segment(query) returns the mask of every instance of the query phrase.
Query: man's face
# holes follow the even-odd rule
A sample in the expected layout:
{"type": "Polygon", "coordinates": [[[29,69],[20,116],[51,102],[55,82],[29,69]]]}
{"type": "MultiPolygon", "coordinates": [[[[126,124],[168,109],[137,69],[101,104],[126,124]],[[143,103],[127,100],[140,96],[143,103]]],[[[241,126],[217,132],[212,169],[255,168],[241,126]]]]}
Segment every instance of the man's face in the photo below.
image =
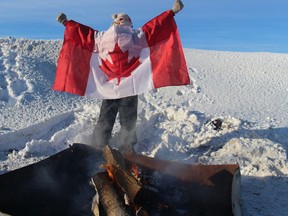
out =
{"type": "Polygon", "coordinates": [[[132,26],[132,24],[131,20],[129,16],[125,14],[119,14],[118,13],[117,18],[114,19],[113,25],[126,26],[132,26]]]}

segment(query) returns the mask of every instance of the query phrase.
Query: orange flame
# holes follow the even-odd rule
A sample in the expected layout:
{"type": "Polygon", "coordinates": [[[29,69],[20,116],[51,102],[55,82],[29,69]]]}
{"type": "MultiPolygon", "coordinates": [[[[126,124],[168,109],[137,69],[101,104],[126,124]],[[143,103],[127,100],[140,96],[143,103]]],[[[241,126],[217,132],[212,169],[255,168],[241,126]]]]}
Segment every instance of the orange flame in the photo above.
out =
{"type": "Polygon", "coordinates": [[[106,168],[106,170],[108,174],[108,175],[113,182],[115,182],[116,181],[114,177],[112,172],[113,168],[113,165],[112,164],[108,164],[107,166],[107,164],[103,164],[102,166],[105,170],[106,168]]]}
{"type": "Polygon", "coordinates": [[[135,164],[132,164],[131,169],[131,171],[136,178],[140,178],[140,171],[139,167],[135,164]]]}

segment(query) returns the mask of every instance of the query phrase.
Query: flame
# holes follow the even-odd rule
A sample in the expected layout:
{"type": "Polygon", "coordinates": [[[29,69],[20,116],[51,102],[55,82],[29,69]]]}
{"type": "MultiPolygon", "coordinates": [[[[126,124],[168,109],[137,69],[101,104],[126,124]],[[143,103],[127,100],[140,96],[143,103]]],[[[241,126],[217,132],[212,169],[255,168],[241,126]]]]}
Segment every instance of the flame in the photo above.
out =
{"type": "Polygon", "coordinates": [[[108,175],[113,182],[117,182],[116,181],[114,177],[112,172],[113,168],[113,165],[111,164],[103,164],[102,167],[107,171],[108,175]]]}
{"type": "Polygon", "coordinates": [[[131,169],[132,174],[138,179],[140,178],[140,171],[139,167],[135,164],[132,164],[131,169]]]}

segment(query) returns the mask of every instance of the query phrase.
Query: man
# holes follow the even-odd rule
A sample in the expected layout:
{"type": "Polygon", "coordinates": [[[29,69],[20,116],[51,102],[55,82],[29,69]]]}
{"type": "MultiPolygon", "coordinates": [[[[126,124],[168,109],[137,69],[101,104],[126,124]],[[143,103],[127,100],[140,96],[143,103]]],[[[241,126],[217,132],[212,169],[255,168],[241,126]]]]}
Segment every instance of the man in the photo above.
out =
{"type": "MultiPolygon", "coordinates": [[[[108,99],[103,99],[99,118],[93,133],[93,145],[101,147],[108,145],[111,138],[111,134],[116,117],[118,112],[121,127],[118,141],[117,142],[120,147],[119,150],[123,152],[130,152],[134,150],[133,147],[137,142],[136,129],[137,114],[138,98],[137,94],[130,96],[108,99]]],[[[108,54],[111,56],[117,54],[117,59],[121,58],[125,54],[119,49],[114,48],[113,52],[106,50],[112,50],[106,47],[114,42],[116,36],[117,41],[122,41],[120,33],[126,32],[124,33],[131,32],[132,41],[139,40],[139,41],[136,45],[131,43],[131,45],[128,43],[129,46],[136,46],[129,49],[137,53],[137,46],[142,43],[136,34],[136,31],[132,29],[132,23],[131,18],[126,14],[120,13],[112,15],[113,21],[112,26],[105,32],[99,32],[95,33],[95,45],[94,49],[98,52],[105,50],[102,55],[108,54]],[[116,27],[118,31],[114,31],[116,27]]],[[[109,65],[107,67],[104,61],[101,66],[104,71],[108,67],[110,67],[107,71],[108,79],[117,78],[120,83],[120,79],[119,72],[123,76],[123,71],[125,67],[125,63],[119,64],[119,68],[113,69],[109,65]]],[[[172,10],[174,14],[178,13],[184,7],[181,0],[175,0],[172,10]]],[[[56,20],[64,25],[67,20],[66,14],[61,13],[56,20]]],[[[133,62],[136,66],[137,61],[133,62]]],[[[102,58],[107,58],[107,55],[102,58]]]]}

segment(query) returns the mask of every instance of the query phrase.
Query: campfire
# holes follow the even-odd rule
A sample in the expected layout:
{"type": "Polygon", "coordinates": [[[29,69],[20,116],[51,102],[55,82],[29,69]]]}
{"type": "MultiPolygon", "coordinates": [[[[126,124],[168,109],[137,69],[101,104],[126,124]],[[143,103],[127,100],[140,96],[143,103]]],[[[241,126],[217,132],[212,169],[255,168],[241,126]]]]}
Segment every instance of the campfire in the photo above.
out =
{"type": "Polygon", "coordinates": [[[240,172],[238,164],[205,165],[201,164],[185,164],[173,161],[165,161],[136,154],[124,155],[108,146],[100,150],[84,144],[73,144],[71,147],[34,164],[0,175],[0,212],[6,213],[10,215],[76,215],[82,216],[94,214],[94,216],[123,216],[127,215],[146,216],[159,216],[163,215],[168,216],[241,216],[240,199],[240,172]]]}
{"type": "Polygon", "coordinates": [[[196,166],[193,173],[190,166],[185,173],[185,166],[181,165],[181,170],[178,163],[173,163],[168,166],[165,161],[160,161],[156,164],[148,157],[137,155],[127,155],[123,156],[120,152],[108,146],[103,149],[103,154],[106,162],[101,166],[106,170],[98,173],[92,178],[96,191],[97,198],[94,199],[92,208],[94,215],[134,215],[138,216],[169,215],[186,216],[191,215],[233,215],[231,205],[227,209],[223,208],[223,202],[231,203],[231,187],[232,182],[226,182],[233,179],[228,177],[229,173],[222,172],[218,177],[214,175],[215,179],[210,178],[215,172],[216,165],[212,171],[212,169],[201,172],[201,166],[196,166]],[[206,208],[204,204],[211,205],[216,205],[210,210],[202,210],[206,208]],[[207,192],[210,200],[202,200],[207,198],[207,192]],[[220,189],[217,185],[222,184],[220,189]],[[219,212],[215,214],[217,208],[219,212]]]}

